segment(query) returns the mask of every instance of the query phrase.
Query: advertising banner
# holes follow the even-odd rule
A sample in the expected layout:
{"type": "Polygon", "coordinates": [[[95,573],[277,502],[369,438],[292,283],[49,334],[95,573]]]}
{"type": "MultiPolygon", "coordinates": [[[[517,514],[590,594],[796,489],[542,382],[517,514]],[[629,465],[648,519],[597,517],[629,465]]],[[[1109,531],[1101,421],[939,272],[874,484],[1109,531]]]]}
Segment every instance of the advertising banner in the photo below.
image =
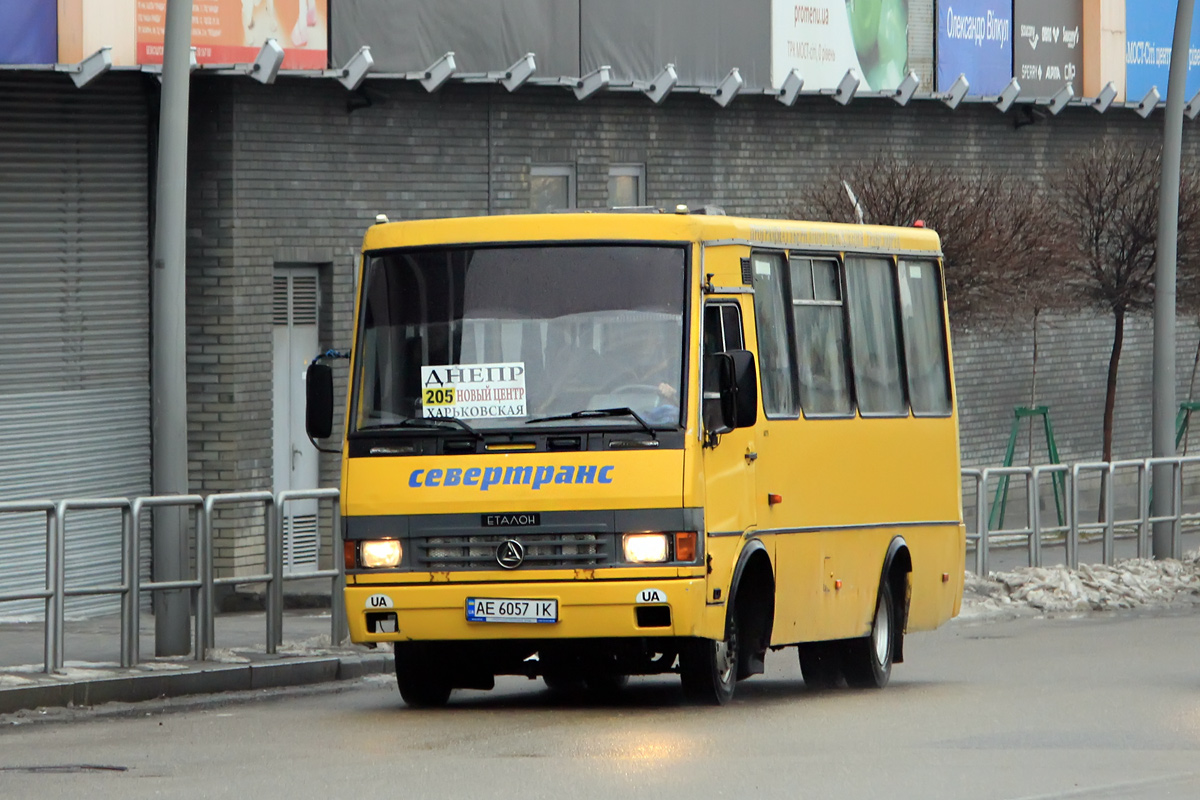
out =
{"type": "MultiPolygon", "coordinates": [[[[192,44],[197,50],[197,59],[200,64],[252,63],[266,39],[273,38],[285,49],[282,69],[322,69],[327,66],[328,28],[327,0],[193,0],[192,44]]],[[[139,64],[162,63],[166,0],[137,0],[137,55],[139,64]]]]}
{"type": "Polygon", "coordinates": [[[0,64],[52,64],[57,62],[57,0],[0,0],[0,64]]]}
{"type": "Polygon", "coordinates": [[[805,82],[805,89],[835,89],[850,68],[857,70],[862,79],[859,91],[896,89],[908,70],[908,0],[772,0],[772,84],[778,88],[792,69],[797,69],[805,82]]]}
{"type": "MultiPolygon", "coordinates": [[[[1140,0],[1126,4],[1126,97],[1132,101],[1141,100],[1155,85],[1164,101],[1167,95],[1169,65],[1173,43],[1175,16],[1178,4],[1173,0],[1140,0]]],[[[1200,91],[1200,14],[1194,14],[1190,40],[1185,102],[1200,91]]]]}
{"type": "MultiPolygon", "coordinates": [[[[331,53],[333,64],[343,64],[363,46],[370,46],[376,73],[423,71],[449,51],[454,51],[457,71],[464,73],[502,71],[531,51],[536,56],[536,77],[580,76],[581,0],[372,0],[337,0],[332,4],[331,53]]],[[[633,49],[647,26],[633,29],[641,21],[627,18],[620,42],[633,49]]],[[[610,57],[601,63],[616,67],[617,61],[610,57]]],[[[697,39],[687,43],[697,49],[697,39]]],[[[689,6],[687,13],[700,14],[689,6]]]]}
{"type": "Polygon", "coordinates": [[[970,85],[969,94],[975,96],[997,96],[1013,78],[1013,35],[1012,0],[937,0],[937,90],[947,92],[960,75],[965,75],[970,85]]]}
{"type": "Polygon", "coordinates": [[[1014,0],[1013,14],[1015,27],[1013,72],[1021,86],[1021,98],[1049,97],[1067,84],[1072,84],[1077,95],[1081,91],[1080,76],[1082,72],[1082,0],[1058,0],[1054,3],[1043,0],[1014,0]]]}

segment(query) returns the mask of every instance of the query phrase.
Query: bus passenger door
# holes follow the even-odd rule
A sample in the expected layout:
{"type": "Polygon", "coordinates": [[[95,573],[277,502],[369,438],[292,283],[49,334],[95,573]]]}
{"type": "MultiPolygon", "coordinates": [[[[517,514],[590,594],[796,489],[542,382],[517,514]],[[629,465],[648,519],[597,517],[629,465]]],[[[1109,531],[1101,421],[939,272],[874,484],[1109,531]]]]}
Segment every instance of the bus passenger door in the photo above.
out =
{"type": "MultiPolygon", "coordinates": [[[[754,501],[756,452],[753,427],[736,429],[709,439],[704,450],[704,471],[706,486],[705,520],[708,533],[707,548],[709,563],[707,602],[723,604],[727,601],[734,562],[744,533],[756,526],[754,501]]],[[[703,350],[706,355],[745,348],[742,307],[736,298],[706,302],[703,320],[703,350]]],[[[702,391],[706,399],[716,395],[710,376],[702,376],[702,391]]],[[[715,421],[705,415],[704,424],[706,438],[715,421]]]]}

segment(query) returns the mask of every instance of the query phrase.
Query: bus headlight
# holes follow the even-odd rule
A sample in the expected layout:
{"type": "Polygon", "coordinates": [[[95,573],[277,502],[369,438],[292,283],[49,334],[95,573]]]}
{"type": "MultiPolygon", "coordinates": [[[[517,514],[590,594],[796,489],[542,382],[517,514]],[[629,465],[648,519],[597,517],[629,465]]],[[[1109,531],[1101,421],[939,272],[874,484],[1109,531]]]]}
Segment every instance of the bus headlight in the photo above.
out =
{"type": "Polygon", "coordinates": [[[385,568],[398,566],[401,560],[402,554],[401,542],[395,540],[370,540],[361,542],[360,549],[360,557],[363,568],[385,568]]]}
{"type": "Polygon", "coordinates": [[[623,542],[625,559],[629,562],[636,563],[651,563],[666,562],[669,557],[669,550],[667,534],[663,533],[638,533],[634,534],[625,534],[623,542]]]}

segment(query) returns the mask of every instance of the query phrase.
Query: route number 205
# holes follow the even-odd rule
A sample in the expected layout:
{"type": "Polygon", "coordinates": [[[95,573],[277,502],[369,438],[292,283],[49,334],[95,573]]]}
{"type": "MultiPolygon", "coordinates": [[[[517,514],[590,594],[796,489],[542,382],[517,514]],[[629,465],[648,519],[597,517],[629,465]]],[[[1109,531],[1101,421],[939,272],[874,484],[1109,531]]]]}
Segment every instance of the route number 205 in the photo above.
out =
{"type": "Polygon", "coordinates": [[[455,387],[449,387],[447,388],[428,388],[424,390],[424,395],[423,404],[427,406],[442,406],[453,405],[455,402],[455,387]]]}

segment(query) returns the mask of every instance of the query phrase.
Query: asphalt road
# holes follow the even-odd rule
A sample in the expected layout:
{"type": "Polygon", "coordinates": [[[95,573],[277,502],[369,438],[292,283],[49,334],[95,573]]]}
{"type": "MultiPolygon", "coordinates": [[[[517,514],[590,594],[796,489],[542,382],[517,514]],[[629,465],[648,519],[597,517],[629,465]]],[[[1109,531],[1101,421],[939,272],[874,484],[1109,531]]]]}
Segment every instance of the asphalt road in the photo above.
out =
{"type": "Polygon", "coordinates": [[[686,707],[674,678],[635,679],[616,703],[564,700],[526,679],[503,679],[494,692],[457,692],[445,710],[416,711],[405,708],[392,682],[378,678],[332,687],[0,718],[0,798],[182,798],[666,798],[1196,798],[1200,792],[1200,613],[1160,613],[956,623],[908,638],[906,663],[895,668],[890,686],[882,691],[809,691],[801,680],[793,649],[770,654],[767,674],[740,684],[734,702],[725,708],[686,707]]]}

